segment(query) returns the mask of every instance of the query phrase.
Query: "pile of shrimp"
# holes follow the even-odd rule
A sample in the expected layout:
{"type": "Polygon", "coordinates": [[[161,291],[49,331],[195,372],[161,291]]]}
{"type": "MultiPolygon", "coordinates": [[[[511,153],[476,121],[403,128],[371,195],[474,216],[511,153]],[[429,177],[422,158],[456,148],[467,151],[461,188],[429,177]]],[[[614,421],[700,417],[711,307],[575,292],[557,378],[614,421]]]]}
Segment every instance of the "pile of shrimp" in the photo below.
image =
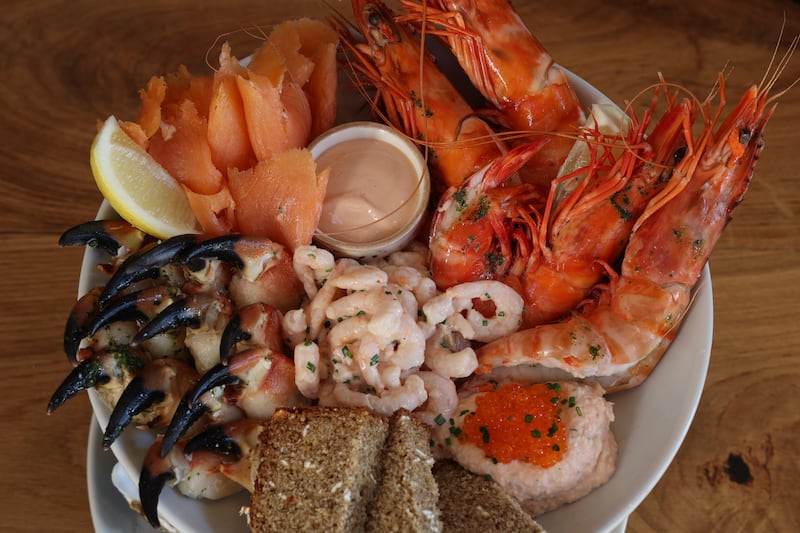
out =
{"type": "Polygon", "coordinates": [[[522,300],[514,290],[500,282],[489,280],[473,281],[439,292],[427,272],[426,249],[418,244],[410,249],[394,253],[382,260],[366,264],[345,258],[336,260],[330,252],[313,246],[297,249],[294,256],[295,269],[305,286],[307,304],[285,314],[283,324],[288,343],[293,348],[296,371],[295,381],[301,393],[323,405],[363,406],[388,416],[399,409],[411,410],[432,427],[435,417],[451,417],[457,401],[454,379],[468,377],[478,368],[478,362],[470,341],[487,342],[499,339],[517,330],[522,314],[522,300]],[[476,306],[492,307],[491,317],[483,313],[476,306]]]}
{"type": "Polygon", "coordinates": [[[158,496],[168,478],[191,497],[222,497],[243,487],[252,491],[252,464],[259,432],[277,407],[312,404],[367,407],[385,415],[405,408],[431,427],[438,457],[451,457],[471,471],[492,477],[535,515],[581,497],[613,476],[617,447],[609,428],[614,414],[605,396],[645,382],[678,331],[708,257],[746,191],[763,146],[763,132],[783,91],[773,91],[799,40],[727,111],[723,76],[703,100],[660,79],[643,114],[632,113],[612,132],[598,126],[599,108],[584,109],[567,78],[505,0],[401,0],[398,14],[379,1],[352,0],[355,25],[338,15],[327,29],[310,22],[281,24],[244,68],[223,45],[219,71],[206,81],[184,75],[167,81],[155,77],[144,92],[142,114],[126,130],[183,183],[194,206],[205,203],[205,235],[181,235],[158,243],[122,221],[100,221],[74,227],[62,236],[62,245],[98,245],[111,256],[100,268],[111,278],[77,301],[65,331],[65,349],[74,369],[50,400],[50,412],[81,390],[93,387],[113,411],[103,439],[107,448],[131,422],[159,432],[141,470],[140,495],[146,517],[156,526],[158,496]],[[429,225],[407,249],[367,261],[339,257],[311,242],[326,181],[301,146],[332,125],[335,110],[313,98],[317,68],[327,81],[334,44],[358,89],[367,95],[376,117],[408,135],[426,153],[438,196],[429,225]],[[293,182],[308,201],[289,227],[275,232],[262,197],[293,193],[292,186],[260,181],[261,169],[287,154],[284,169],[313,177],[293,182]],[[441,37],[484,100],[484,110],[472,108],[427,53],[422,35],[441,37]],[[168,145],[200,131],[208,168],[222,172],[207,189],[188,180],[193,171],[168,145]],[[253,108],[255,96],[291,107],[302,91],[312,118],[268,132],[282,119],[271,115],[256,133],[253,121],[274,112],[253,108]],[[221,146],[217,133],[235,128],[240,142],[221,146]],[[216,207],[219,196],[231,196],[237,213],[216,207]],[[270,79],[269,92],[257,84],[270,79]]]}

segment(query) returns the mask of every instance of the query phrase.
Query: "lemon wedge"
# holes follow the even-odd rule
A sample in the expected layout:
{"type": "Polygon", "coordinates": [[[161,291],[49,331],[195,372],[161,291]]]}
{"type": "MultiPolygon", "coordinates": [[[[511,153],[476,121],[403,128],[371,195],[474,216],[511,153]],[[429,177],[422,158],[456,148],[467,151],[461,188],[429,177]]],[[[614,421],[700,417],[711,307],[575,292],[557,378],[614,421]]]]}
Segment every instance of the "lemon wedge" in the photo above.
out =
{"type": "Polygon", "coordinates": [[[91,167],[96,184],[108,202],[121,217],[136,227],[149,234],[162,239],[181,234],[200,232],[199,224],[179,183],[140,146],[125,133],[114,116],[110,116],[104,123],[93,142],[90,154],[91,167]]]}

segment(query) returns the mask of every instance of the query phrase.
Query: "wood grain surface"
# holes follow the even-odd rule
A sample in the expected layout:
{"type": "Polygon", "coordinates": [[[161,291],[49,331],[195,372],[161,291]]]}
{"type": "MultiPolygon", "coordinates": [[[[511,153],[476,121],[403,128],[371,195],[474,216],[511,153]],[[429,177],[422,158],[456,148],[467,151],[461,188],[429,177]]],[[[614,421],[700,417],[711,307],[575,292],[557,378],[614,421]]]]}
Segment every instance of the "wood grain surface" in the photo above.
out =
{"type": "MultiPolygon", "coordinates": [[[[151,75],[166,73],[185,63],[193,72],[205,72],[207,52],[221,35],[243,51],[258,45],[242,28],[269,28],[273,23],[302,14],[325,17],[331,7],[349,12],[349,2],[246,0],[152,0],[109,2],[97,0],[11,0],[3,3],[0,38],[0,268],[0,411],[0,530],[18,532],[90,531],[92,527],[86,488],[86,442],[91,412],[85,395],[69,402],[50,417],[44,413],[50,395],[70,369],[62,350],[63,324],[75,297],[82,250],[58,248],[58,235],[68,227],[93,218],[101,199],[90,173],[88,155],[97,120],[112,114],[129,120],[137,116],[138,92],[151,75]]],[[[658,485],[629,518],[628,532],[800,531],[800,408],[800,332],[796,315],[800,298],[800,86],[782,97],[767,132],[767,143],[749,193],[710,259],[715,303],[714,343],[708,378],[696,418],[676,458],[658,485]]],[[[705,97],[720,70],[731,66],[727,87],[731,101],[763,76],[777,43],[785,48],[791,36],[800,34],[800,3],[774,0],[634,1],[577,0],[572,2],[515,0],[515,6],[555,59],[622,104],[656,79],[659,72],[705,97]]],[[[785,70],[780,87],[800,77],[800,53],[785,70]]]]}

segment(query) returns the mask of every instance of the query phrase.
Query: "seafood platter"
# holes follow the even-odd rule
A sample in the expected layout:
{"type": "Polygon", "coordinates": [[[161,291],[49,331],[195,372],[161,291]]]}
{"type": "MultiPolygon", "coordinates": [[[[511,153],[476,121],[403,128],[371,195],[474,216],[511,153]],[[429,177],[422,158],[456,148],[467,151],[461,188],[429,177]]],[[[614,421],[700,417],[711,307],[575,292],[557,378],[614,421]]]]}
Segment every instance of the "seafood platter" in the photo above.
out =
{"type": "Polygon", "coordinates": [[[304,406],[365,407],[384,417],[404,409],[430,429],[431,454],[495,482],[548,531],[609,531],[625,521],[661,477],[680,446],[699,402],[710,357],[713,309],[708,257],[749,184],[776,96],[769,93],[795,46],[730,110],[724,106],[724,78],[702,99],[660,78],[634,98],[645,111],[618,107],[588,82],[554,62],[506,1],[403,0],[392,5],[354,0],[349,16],[332,13],[330,20],[293,19],[272,28],[241,60],[223,43],[212,73],[156,75],[140,92],[143,106],[136,120],[106,119],[92,149],[92,170],[105,199],[95,220],[66,230],[61,245],[86,245],[77,303],[68,316],[64,345],[73,369],[51,397],[49,412],[86,389],[107,448],[140,491],[136,506],[153,525],[180,532],[249,531],[241,510],[251,504],[260,433],[277,409],[304,406]],[[103,143],[116,143],[174,181],[188,225],[121,202],[112,160],[103,161],[103,143]],[[448,61],[462,70],[469,88],[442,73],[448,61]]]}

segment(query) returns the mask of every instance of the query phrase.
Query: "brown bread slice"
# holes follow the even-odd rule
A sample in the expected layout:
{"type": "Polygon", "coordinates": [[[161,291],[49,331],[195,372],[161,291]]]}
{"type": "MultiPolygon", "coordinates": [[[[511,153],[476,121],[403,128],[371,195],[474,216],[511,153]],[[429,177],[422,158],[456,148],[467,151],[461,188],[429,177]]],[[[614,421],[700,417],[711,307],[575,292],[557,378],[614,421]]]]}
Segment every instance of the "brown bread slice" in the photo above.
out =
{"type": "Polygon", "coordinates": [[[519,532],[544,533],[543,528],[520,506],[518,502],[494,482],[482,476],[471,473],[453,461],[438,461],[433,468],[433,473],[438,485],[439,495],[438,504],[445,533],[494,533],[519,532]]]}
{"type": "Polygon", "coordinates": [[[386,439],[388,423],[386,418],[360,408],[311,407],[277,410],[261,437],[261,460],[259,464],[249,512],[250,528],[255,532],[362,532],[366,521],[366,508],[374,494],[379,472],[379,457],[386,439]]]}
{"type": "Polygon", "coordinates": [[[430,448],[430,431],[428,427],[414,418],[406,410],[400,410],[393,415],[389,422],[389,434],[383,451],[381,475],[375,501],[368,509],[367,533],[413,533],[442,532],[442,527],[437,504],[438,496],[437,486],[432,473],[433,459],[430,448]]]}

